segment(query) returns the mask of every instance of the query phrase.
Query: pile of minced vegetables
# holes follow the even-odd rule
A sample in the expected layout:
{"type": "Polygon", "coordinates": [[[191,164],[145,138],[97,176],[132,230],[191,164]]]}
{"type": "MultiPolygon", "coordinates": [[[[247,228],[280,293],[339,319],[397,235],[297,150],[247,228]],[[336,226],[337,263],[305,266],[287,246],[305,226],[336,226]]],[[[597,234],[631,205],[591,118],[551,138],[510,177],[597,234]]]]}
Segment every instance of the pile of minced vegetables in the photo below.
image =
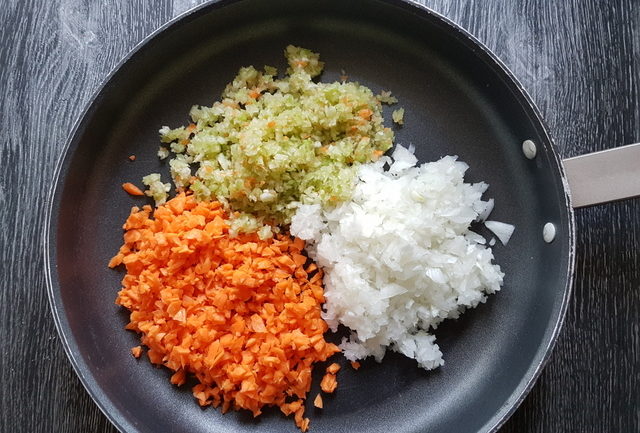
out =
{"type": "MultiPolygon", "coordinates": [[[[324,83],[317,80],[324,66],[317,53],[289,45],[284,52],[289,66],[283,75],[272,67],[243,67],[212,106],[192,106],[189,124],[177,128],[161,127],[158,157],[168,160],[173,185],[156,172],[143,177],[144,190],[129,181],[122,186],[132,196],[151,196],[156,204],[133,208],[124,225],[124,244],[108,266],[124,265],[126,272],[116,303],[130,310],[129,329],[141,334],[141,345],[130,349],[136,359],[145,353],[150,362],[172,370],[171,383],[179,386],[189,383],[199,405],[251,411],[257,417],[265,407],[276,406],[305,432],[311,422],[305,415],[305,401],[311,388],[314,363],[328,361],[313,406],[323,408],[323,395],[336,392],[340,365],[331,357],[341,352],[356,370],[367,356],[381,361],[388,349],[415,359],[420,367],[431,370],[445,363],[432,331],[446,318],[457,318],[466,308],[474,308],[501,287],[504,275],[493,259],[490,241],[469,229],[472,222],[484,222],[502,243],[508,242],[514,226],[487,220],[494,203],[481,197],[489,185],[463,182],[467,165],[451,156],[419,165],[411,146],[394,146],[394,131],[384,124],[382,104],[396,105],[398,100],[388,91],[375,92],[353,81],[324,83]],[[338,346],[327,341],[324,335],[342,325],[349,331],[338,346]]],[[[404,124],[404,108],[392,112],[393,124],[404,124]]]]}

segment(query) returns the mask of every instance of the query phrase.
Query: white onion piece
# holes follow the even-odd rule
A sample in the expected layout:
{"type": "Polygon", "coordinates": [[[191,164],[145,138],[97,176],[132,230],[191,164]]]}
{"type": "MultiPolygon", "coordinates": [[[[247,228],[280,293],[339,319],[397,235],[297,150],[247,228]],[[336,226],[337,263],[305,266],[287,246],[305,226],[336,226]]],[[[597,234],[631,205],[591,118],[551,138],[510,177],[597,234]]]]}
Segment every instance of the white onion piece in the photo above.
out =
{"type": "Polygon", "coordinates": [[[510,239],[515,229],[514,225],[504,223],[496,221],[485,221],[484,224],[488,229],[496,235],[503,245],[506,245],[510,239]]]}
{"type": "Polygon", "coordinates": [[[493,210],[494,208],[494,199],[492,198],[486,202],[486,206],[484,210],[478,215],[478,220],[485,222],[493,210]]]}

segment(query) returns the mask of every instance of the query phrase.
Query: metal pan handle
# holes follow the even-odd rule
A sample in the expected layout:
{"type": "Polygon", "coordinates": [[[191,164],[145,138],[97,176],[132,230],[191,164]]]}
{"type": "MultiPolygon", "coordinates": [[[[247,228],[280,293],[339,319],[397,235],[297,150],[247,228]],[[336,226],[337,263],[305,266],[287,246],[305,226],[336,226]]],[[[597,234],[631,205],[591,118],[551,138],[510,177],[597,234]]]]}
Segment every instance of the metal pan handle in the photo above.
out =
{"type": "Polygon", "coordinates": [[[573,207],[578,208],[613,201],[640,196],[640,143],[639,143],[602,151],[563,160],[563,162],[571,192],[573,207]]]}

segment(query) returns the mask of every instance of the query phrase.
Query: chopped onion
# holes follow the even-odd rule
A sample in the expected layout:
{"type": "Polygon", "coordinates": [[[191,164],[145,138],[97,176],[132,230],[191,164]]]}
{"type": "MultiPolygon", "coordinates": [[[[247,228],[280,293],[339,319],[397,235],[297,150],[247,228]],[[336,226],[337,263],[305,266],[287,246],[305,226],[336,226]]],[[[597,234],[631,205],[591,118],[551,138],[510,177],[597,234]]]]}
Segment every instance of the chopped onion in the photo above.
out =
{"type": "Polygon", "coordinates": [[[486,221],[489,216],[493,210],[494,208],[494,199],[492,198],[486,202],[486,206],[478,216],[478,220],[483,222],[486,221]]]}
{"type": "Polygon", "coordinates": [[[484,224],[488,229],[496,235],[503,245],[506,245],[510,239],[515,229],[514,225],[504,223],[496,221],[485,221],[484,224]]]}
{"type": "Polygon", "coordinates": [[[415,359],[424,369],[433,369],[445,363],[432,331],[446,318],[456,318],[466,310],[486,301],[488,295],[500,290],[504,275],[497,264],[493,263],[493,255],[484,237],[470,230],[470,225],[490,204],[481,197],[489,185],[485,183],[464,183],[464,175],[468,165],[449,155],[438,161],[419,165],[412,148],[407,149],[398,145],[391,157],[382,157],[375,163],[361,166],[351,199],[331,209],[323,209],[318,205],[300,205],[292,219],[291,233],[307,241],[306,251],[324,270],[325,300],[323,318],[334,332],[342,324],[352,331],[340,344],[346,358],[352,361],[370,356],[380,361],[388,348],[415,359]]]}

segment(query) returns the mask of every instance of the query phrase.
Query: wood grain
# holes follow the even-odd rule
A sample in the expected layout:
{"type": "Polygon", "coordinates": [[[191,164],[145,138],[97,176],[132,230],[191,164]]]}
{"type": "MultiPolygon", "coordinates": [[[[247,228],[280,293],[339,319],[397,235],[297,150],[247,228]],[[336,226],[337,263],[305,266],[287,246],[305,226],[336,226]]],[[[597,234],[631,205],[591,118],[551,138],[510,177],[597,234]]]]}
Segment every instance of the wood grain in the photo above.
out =
{"type": "MultiPolygon", "coordinates": [[[[81,109],[108,73],[137,42],[169,19],[201,2],[197,0],[115,0],[108,2],[82,0],[22,1],[4,1],[0,10],[0,99],[1,161],[5,167],[0,178],[0,354],[0,432],[116,432],[87,395],[72,370],[56,334],[46,298],[41,244],[45,197],[56,160],[81,109]]],[[[640,141],[640,5],[632,0],[605,1],[595,0],[552,2],[544,0],[427,0],[423,3],[462,25],[492,49],[515,74],[539,106],[564,157],[640,141]]],[[[511,432],[640,432],[640,199],[577,211],[578,246],[576,283],[565,326],[550,361],[530,395],[501,431],[511,432]]]]}

